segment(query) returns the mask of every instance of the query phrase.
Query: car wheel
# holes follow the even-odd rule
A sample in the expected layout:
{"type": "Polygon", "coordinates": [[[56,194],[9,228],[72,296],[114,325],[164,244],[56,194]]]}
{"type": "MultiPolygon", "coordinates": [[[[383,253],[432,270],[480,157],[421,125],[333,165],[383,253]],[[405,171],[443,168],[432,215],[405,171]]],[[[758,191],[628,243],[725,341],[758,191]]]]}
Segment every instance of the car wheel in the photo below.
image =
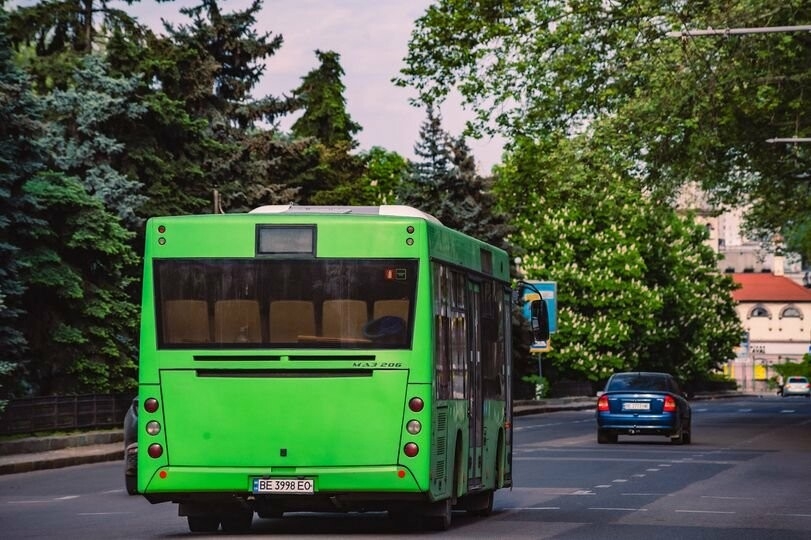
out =
{"type": "Polygon", "coordinates": [[[685,443],[685,431],[683,427],[680,427],[678,433],[670,437],[670,443],[676,445],[680,445],[685,443]]]}
{"type": "Polygon", "coordinates": [[[682,443],[685,444],[691,444],[691,436],[692,432],[691,425],[691,421],[689,421],[687,425],[687,430],[682,432],[682,443]]]}
{"type": "Polygon", "coordinates": [[[614,433],[609,432],[602,430],[598,430],[597,435],[597,440],[598,444],[612,444],[618,442],[618,435],[614,433]]]}
{"type": "Polygon", "coordinates": [[[130,495],[137,495],[137,477],[135,476],[125,475],[125,482],[126,492],[130,495]]]}

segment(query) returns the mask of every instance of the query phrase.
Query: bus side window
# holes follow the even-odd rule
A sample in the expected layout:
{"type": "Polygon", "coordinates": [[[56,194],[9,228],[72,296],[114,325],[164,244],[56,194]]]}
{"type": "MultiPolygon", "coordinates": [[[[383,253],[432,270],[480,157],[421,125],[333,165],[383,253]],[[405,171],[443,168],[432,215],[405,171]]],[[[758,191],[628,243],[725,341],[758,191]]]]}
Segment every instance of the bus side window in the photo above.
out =
{"type": "Polygon", "coordinates": [[[168,344],[191,343],[205,343],[210,341],[208,306],[206,300],[167,300],[163,302],[162,317],[163,341],[168,344]]]}
{"type": "Polygon", "coordinates": [[[270,303],[269,314],[269,327],[270,343],[294,343],[298,341],[299,336],[315,336],[315,319],[313,302],[300,300],[275,300],[270,303]]]}
{"type": "Polygon", "coordinates": [[[220,300],[215,303],[214,316],[215,341],[219,343],[256,343],[261,341],[260,311],[258,302],[254,300],[220,300]]]}
{"type": "Polygon", "coordinates": [[[324,337],[353,338],[363,338],[363,328],[368,319],[367,307],[366,302],[361,300],[339,299],[335,300],[324,300],[322,307],[322,332],[324,337]]]}

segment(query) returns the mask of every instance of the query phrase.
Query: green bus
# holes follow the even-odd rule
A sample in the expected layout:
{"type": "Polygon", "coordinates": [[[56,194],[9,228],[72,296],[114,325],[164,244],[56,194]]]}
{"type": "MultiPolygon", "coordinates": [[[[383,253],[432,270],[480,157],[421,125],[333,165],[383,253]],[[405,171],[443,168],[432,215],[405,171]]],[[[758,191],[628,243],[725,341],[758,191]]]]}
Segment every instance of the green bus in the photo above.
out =
{"type": "Polygon", "coordinates": [[[507,252],[443,226],[436,218],[408,206],[330,207],[265,206],[248,213],[150,218],[147,224],[144,262],[139,377],[137,491],[153,503],[174,502],[192,532],[248,531],[254,517],[277,518],[288,512],[386,511],[401,523],[420,523],[437,530],[448,529],[454,508],[482,516],[491,513],[495,490],[512,485],[511,342],[511,293],[507,252]]]}

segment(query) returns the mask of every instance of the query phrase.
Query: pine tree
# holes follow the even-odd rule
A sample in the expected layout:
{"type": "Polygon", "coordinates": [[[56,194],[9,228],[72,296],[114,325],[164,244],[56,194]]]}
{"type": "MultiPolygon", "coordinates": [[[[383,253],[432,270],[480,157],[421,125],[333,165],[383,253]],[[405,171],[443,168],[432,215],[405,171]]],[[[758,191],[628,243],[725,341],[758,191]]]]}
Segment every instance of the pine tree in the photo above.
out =
{"type": "Polygon", "coordinates": [[[105,133],[111,130],[107,128],[121,122],[136,122],[144,112],[144,108],[135,98],[134,91],[138,82],[137,78],[115,78],[109,76],[103,59],[90,53],[84,57],[74,75],[74,84],[64,90],[56,89],[43,97],[43,105],[45,110],[46,130],[42,143],[48,154],[48,164],[51,170],[64,172],[79,178],[88,193],[102,201],[106,209],[115,215],[133,230],[140,227],[141,223],[134,211],[147,200],[141,193],[141,183],[116,170],[116,165],[125,148],[123,144],[105,133]]]}
{"type": "Polygon", "coordinates": [[[429,106],[426,120],[421,127],[420,139],[415,147],[415,154],[422,159],[412,164],[411,180],[403,184],[400,193],[400,199],[405,203],[416,207],[434,216],[446,225],[474,237],[505,249],[511,249],[507,239],[512,230],[507,216],[499,211],[492,187],[494,182],[492,178],[483,178],[477,174],[474,157],[464,138],[452,139],[442,127],[440,116],[429,106]]]}
{"type": "Polygon", "coordinates": [[[398,191],[398,198],[405,204],[410,205],[433,215],[440,212],[438,196],[440,188],[444,183],[451,172],[450,139],[446,131],[442,128],[441,115],[429,105],[426,112],[426,118],[420,127],[419,138],[414,148],[414,152],[418,160],[411,163],[411,172],[408,180],[401,185],[398,191]]]}
{"type": "Polygon", "coordinates": [[[297,106],[303,109],[303,114],[291,127],[293,135],[299,138],[312,140],[317,157],[317,164],[299,179],[299,203],[335,205],[359,203],[364,189],[358,184],[365,171],[365,164],[363,159],[350,152],[359,144],[353,136],[361,130],[360,125],[354,122],[346,110],[345,89],[342,79],[344,71],[340,64],[340,54],[330,51],[324,52],[317,50],[315,54],[319,61],[319,66],[305,75],[300,86],[293,91],[293,97],[297,106]]]}
{"type": "Polygon", "coordinates": [[[66,394],[131,390],[135,383],[135,336],[138,309],[128,296],[128,289],[134,279],[137,259],[129,245],[132,235],[119,225],[118,219],[107,211],[98,199],[88,194],[80,180],[60,172],[42,172],[26,182],[23,192],[37,201],[39,208],[38,222],[29,227],[25,241],[21,243],[20,257],[26,269],[25,278],[28,287],[24,297],[24,306],[29,315],[22,326],[30,346],[29,361],[26,366],[27,376],[36,394],[66,394]]]}
{"type": "Polygon", "coordinates": [[[21,257],[23,247],[20,242],[31,226],[40,224],[35,216],[35,200],[23,191],[24,183],[43,166],[41,153],[35,142],[40,128],[38,123],[39,105],[31,90],[27,76],[16,67],[12,60],[12,50],[7,31],[8,14],[0,5],[0,142],[0,241],[0,412],[4,407],[6,399],[27,391],[20,375],[29,345],[22,330],[22,321],[26,314],[22,298],[27,289],[25,264],[21,257]]]}
{"type": "Polygon", "coordinates": [[[352,150],[359,144],[353,137],[363,128],[352,120],[346,109],[346,101],[344,95],[346,88],[342,81],[345,72],[340,64],[340,55],[332,51],[323,52],[317,49],[315,53],[320,63],[319,67],[304,76],[301,85],[292,93],[298,104],[305,112],[292,126],[293,133],[299,137],[313,137],[325,146],[332,147],[344,143],[352,150]]]}

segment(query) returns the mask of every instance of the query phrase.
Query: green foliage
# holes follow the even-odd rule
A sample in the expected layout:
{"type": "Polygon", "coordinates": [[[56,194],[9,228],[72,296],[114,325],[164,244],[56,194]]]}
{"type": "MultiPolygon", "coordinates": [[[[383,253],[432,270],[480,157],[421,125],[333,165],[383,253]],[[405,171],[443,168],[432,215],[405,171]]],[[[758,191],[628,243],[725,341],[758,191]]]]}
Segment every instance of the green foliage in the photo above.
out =
{"type": "Polygon", "coordinates": [[[65,90],[56,89],[42,97],[46,130],[41,141],[42,147],[46,149],[48,158],[47,162],[51,170],[61,171],[81,178],[87,192],[99,198],[108,209],[132,228],[137,228],[140,224],[134,210],[146,201],[140,193],[141,184],[117,170],[119,156],[124,153],[125,145],[106,134],[108,127],[120,122],[136,122],[146,109],[135,98],[134,92],[139,80],[135,77],[127,79],[110,77],[102,58],[91,54],[83,58],[74,75],[74,83],[65,90]]]}
{"type": "Polygon", "coordinates": [[[480,177],[476,171],[474,158],[463,137],[453,140],[441,125],[441,119],[431,106],[427,108],[427,117],[420,130],[420,138],[414,150],[420,161],[411,164],[411,175],[407,182],[401,184],[398,196],[404,203],[418,208],[436,217],[445,225],[487,242],[509,250],[510,246],[506,239],[511,230],[507,216],[499,211],[492,188],[493,179],[480,177]]]}
{"type": "Polygon", "coordinates": [[[811,135],[807,82],[811,63],[811,45],[802,32],[784,32],[675,39],[665,35],[672,29],[736,28],[803,25],[811,18],[811,4],[798,0],[775,3],[762,0],[732,4],[720,1],[686,3],[581,1],[577,2],[521,0],[500,3],[441,0],[434,3],[416,23],[398,84],[416,88],[423,103],[438,104],[455,90],[475,113],[472,129],[501,132],[512,146],[526,137],[539,142],[553,132],[580,133],[589,125],[595,137],[631,161],[631,169],[650,190],[668,197],[687,181],[698,181],[720,201],[736,204],[751,203],[750,226],[768,236],[780,230],[794,248],[808,256],[808,226],[811,198],[807,176],[811,161],[808,145],[768,144],[766,138],[811,135]]]}
{"type": "Polygon", "coordinates": [[[293,93],[298,105],[305,110],[292,126],[292,132],[299,137],[313,137],[326,146],[336,146],[340,143],[348,143],[351,150],[358,145],[353,136],[363,128],[352,120],[346,110],[345,87],[342,81],[345,72],[340,64],[340,55],[332,51],[323,52],[316,49],[316,55],[320,63],[318,67],[303,77],[301,84],[293,93]]]}
{"type": "Polygon", "coordinates": [[[136,306],[126,295],[137,265],[137,258],[128,244],[132,235],[119,225],[117,219],[105,210],[101,202],[87,193],[81,182],[62,173],[46,172],[37,175],[25,184],[24,192],[37,201],[41,222],[31,227],[21,245],[20,256],[27,270],[24,277],[29,286],[24,296],[24,309],[38,316],[27,318],[22,327],[30,345],[29,360],[26,364],[27,374],[36,393],[42,394],[122,391],[131,389],[134,384],[135,352],[136,306]]]}
{"type": "Polygon", "coordinates": [[[527,251],[522,264],[528,278],[558,282],[559,330],[554,337],[552,351],[547,354],[562,377],[602,380],[615,371],[635,369],[668,370],[686,381],[699,378],[729,358],[741,332],[731,299],[732,281],[715,273],[713,252],[704,245],[705,233],[688,218],[683,218],[646,197],[632,181],[615,168],[614,155],[591,147],[589,136],[573,140],[562,138],[545,146],[526,144],[499,171],[499,191],[509,205],[514,200],[518,231],[511,240],[527,251]],[[518,192],[523,200],[520,204],[514,198],[518,192]]]}
{"type": "Polygon", "coordinates": [[[788,362],[780,364],[776,364],[771,367],[777,372],[783,380],[790,376],[804,376],[811,380],[811,354],[806,353],[804,356],[802,362],[788,362]]]}
{"type": "Polygon", "coordinates": [[[23,184],[43,166],[40,150],[35,141],[39,135],[39,104],[31,90],[28,78],[13,64],[11,44],[7,37],[8,14],[0,6],[0,138],[3,142],[0,146],[0,404],[8,397],[25,392],[25,382],[19,377],[21,364],[25,360],[28,343],[20,327],[26,315],[22,299],[28,286],[25,279],[26,267],[21,258],[20,234],[39,221],[33,216],[34,200],[23,191],[23,184]]]}

